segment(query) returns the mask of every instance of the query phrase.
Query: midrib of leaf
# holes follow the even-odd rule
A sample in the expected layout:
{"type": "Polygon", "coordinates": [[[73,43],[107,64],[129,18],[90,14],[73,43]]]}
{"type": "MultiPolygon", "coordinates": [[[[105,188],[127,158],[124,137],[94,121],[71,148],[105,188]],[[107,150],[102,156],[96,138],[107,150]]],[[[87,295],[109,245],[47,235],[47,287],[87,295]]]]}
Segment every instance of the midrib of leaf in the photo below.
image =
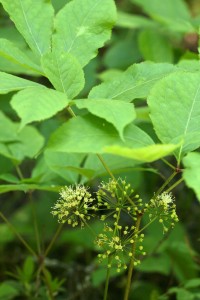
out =
{"type": "MultiPolygon", "coordinates": [[[[199,85],[196,92],[194,99],[192,103],[191,109],[190,109],[188,117],[185,128],[183,135],[183,140],[185,136],[186,136],[189,125],[190,120],[191,120],[194,107],[195,103],[196,103],[196,99],[200,89],[200,83],[199,85]]],[[[178,163],[180,163],[181,154],[183,147],[183,143],[180,148],[180,149],[178,157],[178,163]]]]}
{"type": "Polygon", "coordinates": [[[161,78],[159,77],[155,78],[144,82],[142,83],[140,83],[136,85],[133,87],[126,89],[125,89],[121,92],[112,96],[111,99],[114,98],[115,98],[121,95],[126,92],[131,91],[129,90],[133,90],[138,87],[146,84],[159,79],[161,78]]]}
{"type": "Polygon", "coordinates": [[[63,81],[61,74],[59,65],[56,53],[55,55],[57,68],[58,68],[59,76],[62,86],[64,92],[66,95],[66,92],[63,81]]]}
{"type": "MultiPolygon", "coordinates": [[[[95,5],[92,7],[91,8],[88,12],[87,14],[81,23],[80,26],[83,26],[86,20],[95,8],[99,3],[101,0],[97,1],[95,5]]],[[[75,40],[72,40],[71,44],[67,52],[69,53],[71,50],[74,44],[77,37],[78,37],[78,33],[77,33],[74,39],[75,40]]],[[[66,46],[66,41],[65,44],[66,46]]]]}
{"type": "Polygon", "coordinates": [[[30,27],[25,13],[24,8],[22,4],[21,0],[20,1],[20,6],[21,4],[22,11],[25,21],[27,25],[28,31],[29,29],[30,34],[32,37],[35,44],[37,48],[39,53],[40,53],[41,56],[42,54],[42,53],[38,45],[32,32],[31,27],[30,27]]]}

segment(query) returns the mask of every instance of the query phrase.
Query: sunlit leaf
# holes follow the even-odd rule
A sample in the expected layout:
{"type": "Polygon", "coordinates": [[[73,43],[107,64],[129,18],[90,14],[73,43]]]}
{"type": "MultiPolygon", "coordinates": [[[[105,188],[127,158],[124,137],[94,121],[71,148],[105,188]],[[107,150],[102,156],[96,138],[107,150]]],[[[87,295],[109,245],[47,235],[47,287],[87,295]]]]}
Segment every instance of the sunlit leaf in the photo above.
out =
{"type": "Polygon", "coordinates": [[[53,8],[49,1],[41,0],[37,1],[33,0],[0,0],[4,8],[8,13],[11,19],[15,24],[15,25],[18,30],[22,35],[30,47],[36,54],[40,56],[49,51],[50,49],[51,38],[53,23],[53,15],[54,13],[53,8]],[[43,23],[45,19],[45,24],[43,23]]]}
{"type": "Polygon", "coordinates": [[[84,74],[82,69],[76,58],[69,54],[64,52],[62,53],[51,53],[53,52],[45,54],[42,58],[42,65],[45,73],[47,77],[52,83],[56,90],[60,91],[66,94],[69,99],[73,98],[83,89],[85,80],[84,79],[84,74]]]}
{"type": "Polygon", "coordinates": [[[120,101],[116,100],[114,101],[107,99],[80,99],[82,100],[77,100],[74,102],[78,108],[86,108],[91,113],[106,120],[108,122],[114,125],[115,127],[118,131],[122,139],[123,139],[123,132],[125,127],[135,119],[136,115],[135,110],[133,104],[127,103],[122,102],[124,101],[120,101]]]}
{"type": "Polygon", "coordinates": [[[66,96],[66,95],[60,92],[51,89],[36,87],[32,87],[34,88],[25,89],[21,91],[14,95],[11,101],[11,105],[20,117],[21,119],[21,124],[20,128],[23,128],[25,125],[34,121],[41,121],[49,118],[56,114],[59,111],[63,109],[68,105],[69,101],[66,96]]]}
{"type": "Polygon", "coordinates": [[[57,52],[62,51],[73,54],[78,60],[83,67],[93,58],[97,55],[98,48],[102,47],[106,41],[110,38],[112,28],[116,20],[116,8],[113,0],[74,0],[66,4],[64,8],[60,10],[55,19],[55,26],[56,32],[53,41],[54,48],[57,52]]]}
{"type": "Polygon", "coordinates": [[[200,133],[199,129],[200,119],[200,84],[199,73],[177,72],[164,78],[155,85],[148,98],[148,102],[150,109],[150,116],[157,135],[162,142],[167,144],[169,143],[176,144],[182,142],[182,144],[176,152],[176,156],[179,163],[185,154],[199,147],[200,145],[200,133]]]}

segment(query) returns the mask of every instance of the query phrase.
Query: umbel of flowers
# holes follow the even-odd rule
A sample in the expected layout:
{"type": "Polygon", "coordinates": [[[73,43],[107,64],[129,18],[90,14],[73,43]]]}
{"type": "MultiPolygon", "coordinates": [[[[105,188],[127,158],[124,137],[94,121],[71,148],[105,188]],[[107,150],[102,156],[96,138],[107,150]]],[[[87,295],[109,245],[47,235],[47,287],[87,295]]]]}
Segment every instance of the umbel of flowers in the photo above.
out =
{"type": "Polygon", "coordinates": [[[66,222],[73,227],[77,226],[79,223],[83,227],[87,221],[88,222],[96,209],[96,206],[93,204],[95,199],[93,198],[91,194],[85,186],[81,185],[74,186],[76,187],[70,186],[66,186],[61,189],[60,193],[60,197],[52,209],[52,214],[58,217],[58,223],[64,223],[66,222]]]}
{"type": "Polygon", "coordinates": [[[144,237],[144,229],[154,221],[158,220],[163,227],[163,232],[167,232],[169,228],[173,227],[178,220],[176,209],[175,200],[171,193],[164,192],[159,195],[154,197],[146,204],[134,190],[131,185],[124,180],[120,179],[116,180],[110,179],[108,183],[102,182],[99,187],[94,198],[86,187],[82,185],[63,187],[60,192],[60,197],[52,209],[52,215],[57,216],[60,223],[66,223],[74,227],[80,224],[81,226],[88,225],[89,220],[93,217],[99,218],[99,222],[103,222],[103,226],[102,232],[96,234],[95,242],[99,252],[98,257],[100,262],[106,259],[108,262],[108,268],[115,267],[118,272],[127,268],[127,264],[131,260],[134,265],[139,264],[142,256],[146,254],[142,244],[144,237]],[[142,218],[145,213],[149,216],[149,224],[142,225],[142,218]]]}

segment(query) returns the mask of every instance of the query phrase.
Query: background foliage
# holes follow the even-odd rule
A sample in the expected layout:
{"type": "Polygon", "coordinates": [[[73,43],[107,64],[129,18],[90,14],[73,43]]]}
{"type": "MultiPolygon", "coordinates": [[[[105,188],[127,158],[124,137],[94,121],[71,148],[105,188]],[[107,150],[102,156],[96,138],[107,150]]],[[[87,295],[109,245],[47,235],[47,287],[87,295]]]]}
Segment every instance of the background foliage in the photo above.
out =
{"type": "MultiPolygon", "coordinates": [[[[180,172],[177,176],[182,182],[173,191],[177,205],[177,213],[181,222],[165,237],[157,223],[147,229],[145,244],[149,254],[135,271],[130,300],[175,299],[200,299],[199,258],[199,242],[200,234],[199,219],[200,179],[199,175],[200,157],[200,108],[198,38],[200,19],[200,5],[198,0],[166,0],[164,4],[159,0],[100,0],[45,1],[21,0],[0,0],[0,136],[0,206],[2,221],[0,225],[0,299],[94,299],[102,299],[102,289],[106,271],[105,266],[97,263],[97,251],[89,231],[65,226],[47,256],[45,252],[58,227],[57,221],[50,214],[51,208],[57,199],[60,186],[81,183],[91,186],[94,192],[102,179],[107,180],[109,175],[96,155],[100,154],[115,176],[126,177],[145,201],[149,200],[177,166],[180,172]],[[15,231],[20,234],[37,254],[28,252],[16,236],[15,231]],[[39,270],[44,261],[45,267],[42,276],[39,270]],[[5,215],[13,226],[5,222],[5,215]]],[[[110,299],[121,299],[126,275],[113,273],[110,288],[110,299]]],[[[92,224],[97,233],[100,229],[97,221],[92,224]]]]}

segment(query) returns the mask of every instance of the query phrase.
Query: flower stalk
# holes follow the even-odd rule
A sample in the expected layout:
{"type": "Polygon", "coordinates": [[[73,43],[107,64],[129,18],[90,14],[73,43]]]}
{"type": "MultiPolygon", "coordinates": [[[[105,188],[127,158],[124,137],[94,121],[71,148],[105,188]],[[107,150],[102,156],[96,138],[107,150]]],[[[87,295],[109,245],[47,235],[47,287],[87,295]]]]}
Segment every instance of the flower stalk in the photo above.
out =
{"type": "MultiPolygon", "coordinates": [[[[128,271],[126,287],[125,286],[124,300],[128,300],[131,286],[132,275],[135,263],[136,244],[136,240],[135,240],[132,246],[132,254],[130,262],[128,271]]],[[[136,232],[139,232],[140,224],[141,224],[142,214],[138,214],[137,216],[136,225],[136,232]]]]}

